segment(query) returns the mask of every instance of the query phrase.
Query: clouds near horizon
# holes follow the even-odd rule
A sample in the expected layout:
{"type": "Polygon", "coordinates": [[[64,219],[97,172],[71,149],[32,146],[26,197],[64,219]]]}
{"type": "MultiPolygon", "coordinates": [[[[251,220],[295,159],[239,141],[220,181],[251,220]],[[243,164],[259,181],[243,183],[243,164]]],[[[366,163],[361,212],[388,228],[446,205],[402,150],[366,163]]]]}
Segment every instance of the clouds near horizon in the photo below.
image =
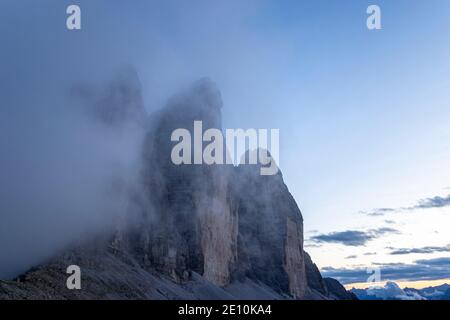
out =
{"type": "MultiPolygon", "coordinates": [[[[380,269],[381,281],[389,280],[390,281],[400,281],[435,280],[449,278],[450,276],[450,257],[439,257],[441,258],[427,259],[421,259],[409,264],[399,263],[374,263],[373,265],[380,269]]],[[[338,268],[326,267],[321,269],[324,277],[330,277],[335,278],[344,284],[366,282],[371,274],[366,268],[338,268]]]]}
{"type": "Polygon", "coordinates": [[[383,227],[384,228],[372,229],[366,231],[350,230],[338,232],[334,232],[312,236],[309,240],[315,243],[336,243],[341,244],[347,246],[364,246],[368,242],[375,239],[387,234],[399,234],[398,230],[393,228],[383,227]]]}
{"type": "Polygon", "coordinates": [[[369,216],[383,216],[389,213],[402,212],[406,212],[416,210],[424,209],[441,208],[450,206],[450,193],[446,196],[437,196],[418,200],[415,205],[409,207],[389,208],[377,208],[367,211],[360,211],[360,213],[369,216]]]}
{"type": "Polygon", "coordinates": [[[445,246],[427,246],[419,248],[392,248],[392,251],[389,253],[392,255],[397,255],[418,254],[427,254],[439,252],[450,252],[450,244],[449,244],[445,246]]]}

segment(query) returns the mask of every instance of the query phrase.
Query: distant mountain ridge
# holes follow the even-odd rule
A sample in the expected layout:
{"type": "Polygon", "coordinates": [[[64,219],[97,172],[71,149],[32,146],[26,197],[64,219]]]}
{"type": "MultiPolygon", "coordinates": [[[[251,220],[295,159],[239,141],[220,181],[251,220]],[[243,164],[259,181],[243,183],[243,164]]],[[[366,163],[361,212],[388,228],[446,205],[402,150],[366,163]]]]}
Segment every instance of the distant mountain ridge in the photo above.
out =
{"type": "Polygon", "coordinates": [[[374,287],[366,289],[354,289],[349,290],[361,300],[450,300],[450,284],[445,284],[437,286],[424,288],[423,289],[407,288],[402,289],[394,282],[387,282],[384,287],[374,287]]]}

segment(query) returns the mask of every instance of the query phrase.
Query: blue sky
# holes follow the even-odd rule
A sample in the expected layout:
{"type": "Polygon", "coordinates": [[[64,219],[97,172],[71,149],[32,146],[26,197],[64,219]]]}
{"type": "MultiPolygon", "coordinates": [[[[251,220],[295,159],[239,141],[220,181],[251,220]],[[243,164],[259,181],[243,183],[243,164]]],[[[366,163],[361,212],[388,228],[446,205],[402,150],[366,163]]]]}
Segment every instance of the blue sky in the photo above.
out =
{"type": "Polygon", "coordinates": [[[90,1],[2,1],[0,29],[3,41],[1,56],[5,92],[11,101],[20,96],[16,83],[31,89],[29,96],[37,99],[79,80],[102,81],[123,63],[135,65],[143,84],[146,106],[149,112],[160,108],[170,95],[200,77],[210,76],[222,91],[224,128],[279,128],[281,140],[280,164],[286,182],[304,214],[307,247],[319,267],[360,268],[374,264],[402,263],[409,266],[419,260],[449,257],[449,251],[392,255],[393,248],[445,247],[449,242],[450,206],[411,209],[421,200],[440,196],[444,199],[450,192],[450,115],[450,3],[446,0],[410,1],[403,0],[391,1],[339,0],[283,1],[256,0],[234,1],[130,1],[90,1]],[[74,2],[82,8],[82,30],[73,32],[65,29],[65,8],[74,2]],[[358,246],[349,246],[344,242],[316,241],[312,239],[328,239],[347,231],[364,233],[369,240],[358,246]],[[382,30],[370,31],[366,28],[366,9],[369,4],[379,4],[382,14],[382,30]],[[391,208],[382,216],[370,216],[359,213],[377,208],[391,208]],[[378,232],[394,228],[397,232],[378,232]]]}

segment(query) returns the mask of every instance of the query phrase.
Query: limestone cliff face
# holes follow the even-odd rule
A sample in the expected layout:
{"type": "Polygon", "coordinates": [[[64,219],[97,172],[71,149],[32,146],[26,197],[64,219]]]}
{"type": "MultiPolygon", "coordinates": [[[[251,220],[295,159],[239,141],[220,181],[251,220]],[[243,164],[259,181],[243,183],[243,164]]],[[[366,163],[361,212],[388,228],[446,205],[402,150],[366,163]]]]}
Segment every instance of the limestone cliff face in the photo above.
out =
{"type": "Polygon", "coordinates": [[[140,221],[149,221],[149,223],[143,223],[138,231],[131,234],[140,238],[132,247],[141,249],[144,243],[143,259],[148,260],[149,265],[155,266],[161,271],[172,276],[177,281],[187,280],[190,271],[200,273],[208,280],[218,285],[227,285],[230,281],[231,271],[236,260],[237,220],[236,203],[230,193],[230,178],[233,168],[229,166],[215,165],[174,165],[170,157],[172,148],[177,142],[171,142],[171,135],[174,130],[180,128],[187,129],[193,134],[194,121],[202,120],[203,130],[211,128],[221,129],[221,112],[222,103],[219,91],[206,79],[195,84],[190,92],[174,97],[165,108],[152,117],[150,127],[144,147],[142,188],[144,192],[141,196],[145,200],[141,205],[142,216],[140,221]]]}
{"type": "Polygon", "coordinates": [[[187,128],[192,134],[194,121],[202,121],[204,130],[211,128],[221,129],[221,95],[210,81],[202,80],[195,85],[191,92],[176,97],[160,112],[153,119],[152,130],[148,135],[144,156],[144,184],[149,193],[143,195],[150,198],[153,210],[149,214],[155,222],[138,233],[146,237],[147,258],[162,271],[173,276],[177,281],[186,280],[190,270],[197,272],[216,285],[223,286],[229,284],[233,277],[246,277],[264,283],[279,292],[290,294],[299,299],[305,294],[306,284],[303,245],[303,223],[300,211],[284,183],[281,174],[273,176],[261,176],[258,165],[243,165],[238,168],[224,165],[174,165],[169,157],[174,143],[170,141],[170,135],[176,128],[187,128]]]}
{"type": "Polygon", "coordinates": [[[115,125],[125,118],[137,119],[139,124],[146,123],[146,137],[142,149],[142,166],[138,182],[130,188],[128,209],[116,231],[101,237],[101,241],[86,240],[75,249],[70,249],[50,261],[18,278],[18,282],[0,282],[0,298],[76,299],[80,298],[185,299],[318,299],[343,298],[345,290],[333,281],[328,287],[303,247],[303,221],[301,213],[283,180],[281,172],[271,176],[261,176],[259,165],[174,165],[170,159],[172,147],[178,142],[171,142],[172,131],[181,127],[193,132],[194,121],[202,120],[203,130],[210,128],[222,129],[221,114],[222,102],[220,93],[210,80],[201,80],[186,92],[171,99],[166,107],[146,119],[142,119],[142,102],[139,86],[133,81],[125,81],[130,77],[122,77],[107,90],[106,98],[96,101],[110,101],[100,107],[103,121],[115,125]],[[82,291],[68,291],[65,286],[65,267],[74,263],[82,267],[85,285],[82,291]],[[339,295],[330,295],[330,285],[335,290],[339,289],[339,295]],[[130,111],[123,113],[117,107],[122,104],[130,111]],[[114,109],[110,112],[106,109],[108,104],[114,109]]]}
{"type": "Polygon", "coordinates": [[[307,284],[305,270],[303,243],[303,226],[298,224],[288,217],[287,220],[287,227],[285,247],[285,269],[289,279],[289,292],[296,298],[301,298],[305,295],[307,284]]]}
{"type": "Polygon", "coordinates": [[[305,299],[316,300],[326,299],[339,300],[358,300],[356,296],[352,293],[347,291],[337,280],[330,278],[323,278],[319,270],[312,260],[308,253],[305,252],[305,264],[307,283],[307,289],[304,297],[305,299]]]}
{"type": "Polygon", "coordinates": [[[261,176],[259,166],[249,165],[241,165],[236,170],[236,177],[234,181],[236,196],[239,200],[238,209],[239,223],[237,275],[260,281],[280,292],[288,293],[297,298],[303,297],[306,287],[305,268],[303,246],[303,222],[301,213],[283,181],[281,173],[273,176],[261,176]]]}
{"type": "Polygon", "coordinates": [[[317,294],[321,295],[326,296],[328,295],[328,291],[324,281],[321,275],[319,270],[312,260],[308,253],[305,252],[305,268],[308,286],[309,290],[313,291],[317,294]]]}

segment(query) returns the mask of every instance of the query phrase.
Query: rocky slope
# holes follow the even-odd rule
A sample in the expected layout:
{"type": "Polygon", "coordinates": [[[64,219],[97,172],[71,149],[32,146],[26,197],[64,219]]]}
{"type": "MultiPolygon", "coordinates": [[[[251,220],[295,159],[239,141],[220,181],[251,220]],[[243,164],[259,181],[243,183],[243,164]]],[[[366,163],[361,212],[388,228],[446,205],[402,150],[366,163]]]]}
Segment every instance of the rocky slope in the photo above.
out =
{"type": "Polygon", "coordinates": [[[145,123],[146,136],[142,154],[142,165],[139,182],[129,188],[129,202],[126,214],[115,232],[87,240],[24,274],[13,281],[0,281],[0,299],[241,299],[354,299],[336,280],[324,279],[303,248],[303,219],[296,203],[285,184],[281,173],[271,176],[260,176],[259,165],[174,165],[169,158],[174,144],[169,138],[175,128],[185,128],[192,131],[194,120],[203,120],[203,130],[210,128],[221,129],[221,114],[222,102],[220,93],[209,80],[200,80],[189,91],[171,99],[165,108],[147,118],[143,115],[139,84],[134,77],[121,76],[110,88],[105,99],[97,99],[94,106],[106,123],[115,123],[132,120],[141,125],[145,123]],[[73,264],[80,266],[82,273],[82,290],[69,290],[66,286],[66,267],[73,264]],[[109,113],[107,106],[112,106],[113,110],[109,113]],[[120,111],[121,104],[127,109],[120,111]]]}

